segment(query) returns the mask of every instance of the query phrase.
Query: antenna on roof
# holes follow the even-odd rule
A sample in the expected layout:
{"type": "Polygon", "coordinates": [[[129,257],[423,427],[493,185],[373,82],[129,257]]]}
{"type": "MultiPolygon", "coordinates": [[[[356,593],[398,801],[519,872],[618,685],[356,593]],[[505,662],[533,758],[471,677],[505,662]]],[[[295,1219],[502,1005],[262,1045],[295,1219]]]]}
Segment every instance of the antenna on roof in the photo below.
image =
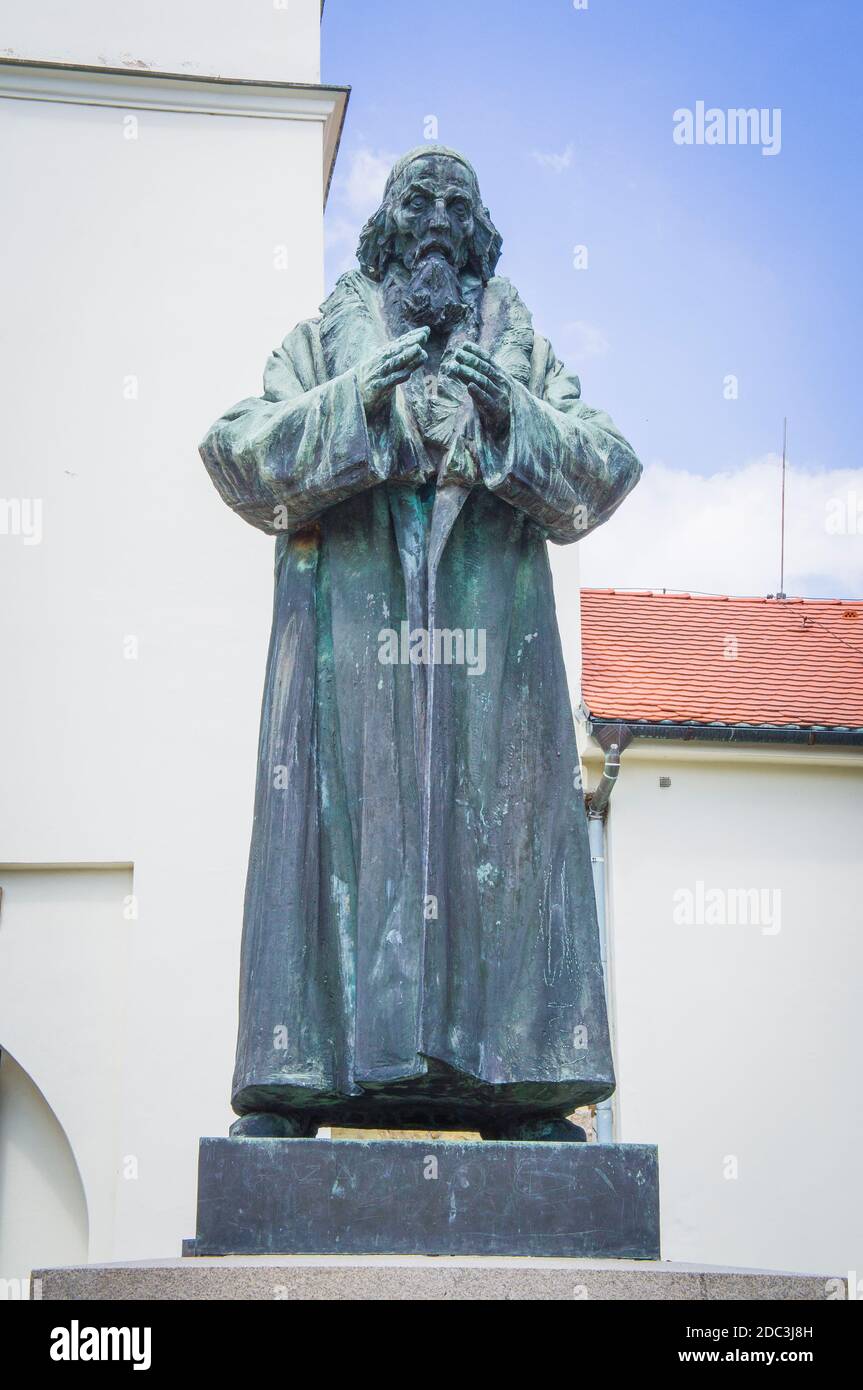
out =
{"type": "Polygon", "coordinates": [[[783,419],[783,440],[781,478],[781,533],[780,556],[780,579],[779,590],[775,597],[779,599],[785,599],[784,584],[785,548],[785,495],[786,473],[787,429],[787,417],[783,419]]]}

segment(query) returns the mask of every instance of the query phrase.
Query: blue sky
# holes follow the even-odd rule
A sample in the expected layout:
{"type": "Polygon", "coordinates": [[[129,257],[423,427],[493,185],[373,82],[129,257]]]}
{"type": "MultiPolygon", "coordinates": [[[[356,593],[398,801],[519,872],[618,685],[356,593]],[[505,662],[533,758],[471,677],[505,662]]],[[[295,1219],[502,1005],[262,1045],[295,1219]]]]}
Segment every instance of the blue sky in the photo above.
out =
{"type": "Polygon", "coordinates": [[[790,419],[786,591],[853,598],[863,591],[863,480],[856,451],[863,427],[859,370],[861,215],[860,139],[863,105],[858,67],[863,37],[863,5],[853,0],[595,0],[578,10],[570,0],[444,0],[422,7],[391,0],[327,0],[322,32],[323,79],[353,86],[328,215],[328,284],[351,263],[357,229],[376,203],[389,158],[424,140],[427,116],[436,117],[439,140],[465,151],[477,166],[485,201],[505,240],[499,271],[515,281],[539,328],[581,377],[584,399],[609,411],[646,463],[645,480],[613,524],[583,544],[585,582],[771,593],[778,586],[778,460],[784,414],[790,419]],[[757,145],[678,145],[673,138],[675,110],[707,107],[781,110],[781,147],[769,156],[757,145]],[[587,270],[572,266],[575,246],[587,246],[587,270]],[[730,375],[737,377],[737,399],[726,399],[730,375]]]}

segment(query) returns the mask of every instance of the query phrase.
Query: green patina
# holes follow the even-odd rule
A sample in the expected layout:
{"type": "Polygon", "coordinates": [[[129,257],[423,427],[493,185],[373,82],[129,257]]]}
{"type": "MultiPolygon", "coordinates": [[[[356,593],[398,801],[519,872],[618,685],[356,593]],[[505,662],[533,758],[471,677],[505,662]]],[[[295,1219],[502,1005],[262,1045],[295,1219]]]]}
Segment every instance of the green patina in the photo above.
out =
{"type": "Polygon", "coordinates": [[[558,361],[510,282],[494,274],[501,244],[468,161],[451,151],[425,146],[398,162],[359,243],[359,269],[342,277],[317,318],[297,325],[266,364],[263,396],[243,401],[214,424],[202,446],[203,459],[224,500],[249,522],[278,540],[273,631],[264,693],[255,813],[244,920],[238,1045],[233,1097],[241,1134],[310,1134],[319,1123],[479,1128],[488,1137],[566,1138],[561,1115],[610,1094],[614,1086],[584,808],[572,775],[578,756],[556,621],[546,543],[574,543],[609,516],[639,478],[639,462],[607,415],[582,403],[579,381],[558,361]],[[380,661],[380,628],[483,635],[483,665],[380,661]]]}

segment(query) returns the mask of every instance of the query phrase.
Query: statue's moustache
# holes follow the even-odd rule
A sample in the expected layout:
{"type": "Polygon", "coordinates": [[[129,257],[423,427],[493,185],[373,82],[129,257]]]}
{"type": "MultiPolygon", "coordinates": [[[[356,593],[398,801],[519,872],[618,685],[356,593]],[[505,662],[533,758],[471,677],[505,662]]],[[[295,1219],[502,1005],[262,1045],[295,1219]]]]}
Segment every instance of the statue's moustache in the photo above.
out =
{"type": "Polygon", "coordinates": [[[433,236],[425,239],[417,248],[413,258],[414,266],[431,254],[436,254],[444,257],[450,264],[454,264],[454,250],[450,242],[446,238],[433,236]]]}

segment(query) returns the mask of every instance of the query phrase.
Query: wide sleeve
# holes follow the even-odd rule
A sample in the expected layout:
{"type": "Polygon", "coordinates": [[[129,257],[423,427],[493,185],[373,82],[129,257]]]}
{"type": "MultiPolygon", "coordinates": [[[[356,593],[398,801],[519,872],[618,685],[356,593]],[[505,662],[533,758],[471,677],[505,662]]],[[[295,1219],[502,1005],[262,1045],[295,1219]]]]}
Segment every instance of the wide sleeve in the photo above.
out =
{"type": "Polygon", "coordinates": [[[549,539],[562,544],[578,541],[607,519],[638,481],[642,468],[633,450],[605,413],[581,403],[579,378],[567,372],[546,343],[547,356],[536,393],[514,380],[508,433],[501,444],[489,444],[479,453],[484,485],[512,505],[524,511],[544,529],[549,539]]]}
{"type": "Polygon", "coordinates": [[[264,374],[264,395],[242,401],[214,423],[199,447],[202,459],[222,499],[248,522],[269,534],[289,534],[312,522],[329,507],[382,481],[381,460],[372,447],[355,373],[350,371],[327,381],[316,321],[300,323],[269,358],[264,374]]]}

